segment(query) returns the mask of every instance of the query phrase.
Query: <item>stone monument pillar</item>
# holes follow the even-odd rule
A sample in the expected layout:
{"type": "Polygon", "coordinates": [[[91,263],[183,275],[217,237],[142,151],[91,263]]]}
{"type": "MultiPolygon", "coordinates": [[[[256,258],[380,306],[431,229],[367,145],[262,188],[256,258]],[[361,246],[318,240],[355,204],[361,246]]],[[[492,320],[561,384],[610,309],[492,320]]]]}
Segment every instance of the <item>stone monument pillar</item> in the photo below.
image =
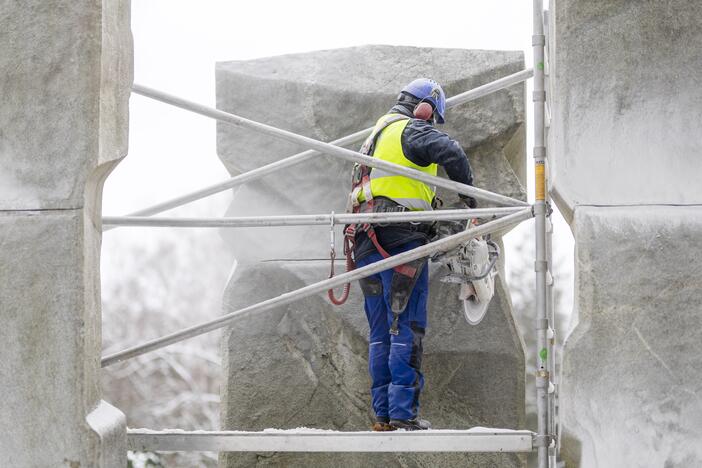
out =
{"type": "MultiPolygon", "coordinates": [[[[367,328],[360,289],[355,284],[348,303],[340,308],[331,305],[323,294],[235,322],[224,334],[224,381],[222,395],[222,429],[259,430],[270,427],[293,428],[300,426],[342,430],[367,430],[371,423],[367,353],[367,328]]],[[[524,69],[522,53],[380,46],[368,46],[217,64],[217,102],[218,108],[328,142],[374,124],[394,103],[401,87],[423,75],[438,80],[450,96],[524,69]]],[[[423,414],[438,428],[467,428],[475,425],[514,428],[524,426],[524,351],[514,321],[503,273],[497,279],[497,293],[485,321],[473,328],[464,321],[457,289],[438,282],[438,271],[432,271],[429,324],[423,368],[427,382],[421,401],[423,414]]],[[[224,297],[225,313],[326,278],[329,273],[329,228],[314,227],[231,230],[224,232],[238,262],[224,297]]],[[[524,85],[518,85],[449,111],[444,130],[460,142],[472,160],[477,186],[525,200],[524,85]]],[[[350,185],[351,164],[323,154],[303,164],[245,185],[236,191],[228,216],[343,212],[350,185]]],[[[456,463],[519,467],[523,461],[515,454],[464,455],[458,454],[222,454],[221,466],[254,466],[258,464],[321,466],[342,463],[352,466],[406,466],[413,463],[447,467],[456,463]]],[[[218,127],[218,153],[231,174],[247,171],[307,149],[220,123],[218,127]]],[[[337,251],[341,252],[341,227],[337,227],[337,251]]],[[[442,194],[450,204],[454,195],[442,194]]]]}
{"type": "Polygon", "coordinates": [[[588,1],[559,0],[551,2],[551,105],[553,110],[549,146],[553,196],[570,224],[575,238],[575,320],[564,350],[561,402],[563,455],[569,466],[598,467],[689,467],[702,465],[702,223],[702,28],[702,4],[696,0],[650,1],[588,1]]]}
{"type": "Polygon", "coordinates": [[[20,2],[2,2],[0,18],[0,60],[2,105],[0,109],[0,312],[2,355],[0,362],[0,465],[10,467],[124,467],[126,463],[126,434],[124,414],[100,399],[99,379],[101,343],[99,260],[101,233],[101,194],[103,181],[127,151],[128,101],[132,79],[132,51],[128,1],[29,0],[20,2]]]}

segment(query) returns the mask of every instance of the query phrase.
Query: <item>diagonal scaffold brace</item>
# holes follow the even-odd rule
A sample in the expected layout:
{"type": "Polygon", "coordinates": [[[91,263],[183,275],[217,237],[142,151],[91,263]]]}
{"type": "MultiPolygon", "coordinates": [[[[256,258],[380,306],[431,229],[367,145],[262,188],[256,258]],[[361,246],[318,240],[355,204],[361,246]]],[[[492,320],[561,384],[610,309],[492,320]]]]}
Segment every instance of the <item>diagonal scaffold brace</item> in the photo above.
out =
{"type": "Polygon", "coordinates": [[[417,259],[427,257],[436,252],[443,252],[448,251],[460,245],[470,239],[498,231],[510,227],[534,216],[533,209],[529,206],[520,211],[466,230],[462,232],[416,248],[363,267],[307,286],[227,314],[217,318],[147,342],[107,356],[101,360],[101,366],[104,367],[151,352],[178,342],[204,334],[229,325],[239,318],[255,312],[260,312],[291,303],[297,300],[317,294],[351,281],[355,281],[394,267],[417,259]]]}
{"type": "Polygon", "coordinates": [[[348,161],[383,170],[393,174],[405,176],[434,186],[439,187],[482,200],[504,206],[528,206],[526,202],[465,184],[429,174],[404,166],[368,156],[356,151],[351,150],[249,119],[177,97],[163,92],[136,84],[132,88],[133,92],[176,107],[184,109],[238,127],[247,129],[289,142],[306,146],[319,152],[348,161]]]}
{"type": "MultiPolygon", "coordinates": [[[[238,175],[226,180],[128,214],[128,216],[149,216],[173,209],[260,178],[272,173],[304,162],[323,153],[315,150],[307,150],[238,175]]],[[[470,102],[498,91],[522,82],[532,77],[533,69],[526,69],[480,86],[447,99],[446,105],[448,109],[470,102]]],[[[360,142],[368,136],[372,130],[371,127],[333,141],[328,145],[341,146],[346,146],[360,142]]],[[[148,90],[136,84],[135,93],[141,94],[138,89],[148,90]]],[[[119,226],[107,226],[102,231],[107,231],[119,226]]],[[[523,202],[519,202],[515,205],[523,205],[523,202]]]]}

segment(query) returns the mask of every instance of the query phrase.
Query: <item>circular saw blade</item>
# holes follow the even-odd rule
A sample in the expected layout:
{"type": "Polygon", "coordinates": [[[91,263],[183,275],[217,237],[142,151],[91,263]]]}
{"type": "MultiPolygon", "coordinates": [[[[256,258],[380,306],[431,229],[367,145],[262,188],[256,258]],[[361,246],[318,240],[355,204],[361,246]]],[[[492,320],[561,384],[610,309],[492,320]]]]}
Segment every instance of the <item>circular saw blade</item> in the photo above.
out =
{"type": "Polygon", "coordinates": [[[489,306],[489,302],[481,303],[476,300],[474,296],[463,300],[464,315],[468,323],[473,326],[477,325],[482,321],[486,314],[489,306]]]}

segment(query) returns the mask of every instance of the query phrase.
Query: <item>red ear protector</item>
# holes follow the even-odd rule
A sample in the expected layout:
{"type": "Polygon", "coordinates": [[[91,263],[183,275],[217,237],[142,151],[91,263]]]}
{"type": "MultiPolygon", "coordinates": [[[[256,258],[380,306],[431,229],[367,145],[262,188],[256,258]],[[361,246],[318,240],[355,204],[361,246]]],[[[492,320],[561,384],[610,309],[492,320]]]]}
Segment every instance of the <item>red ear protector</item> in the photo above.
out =
{"type": "Polygon", "coordinates": [[[414,109],[413,114],[415,118],[428,121],[432,119],[433,112],[433,108],[429,102],[423,101],[418,104],[414,109]]]}

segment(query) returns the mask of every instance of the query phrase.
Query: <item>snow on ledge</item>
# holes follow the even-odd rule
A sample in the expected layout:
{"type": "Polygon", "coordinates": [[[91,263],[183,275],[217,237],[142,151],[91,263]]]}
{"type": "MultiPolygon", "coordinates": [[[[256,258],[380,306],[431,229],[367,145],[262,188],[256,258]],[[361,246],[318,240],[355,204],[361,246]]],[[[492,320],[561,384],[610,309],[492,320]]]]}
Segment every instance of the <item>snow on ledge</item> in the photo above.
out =
{"type": "MultiPolygon", "coordinates": [[[[239,431],[235,430],[223,431],[190,430],[166,428],[161,430],[156,430],[144,428],[127,428],[128,434],[191,434],[214,435],[273,434],[284,434],[288,435],[307,434],[321,434],[323,433],[340,435],[345,434],[388,434],[388,432],[358,431],[340,431],[328,429],[301,427],[289,429],[267,428],[262,431],[239,431]]],[[[510,433],[530,433],[533,431],[498,428],[490,428],[478,426],[467,429],[432,429],[421,431],[406,431],[402,429],[390,432],[395,434],[405,432],[412,432],[416,434],[427,433],[482,433],[487,434],[510,433]]]]}

